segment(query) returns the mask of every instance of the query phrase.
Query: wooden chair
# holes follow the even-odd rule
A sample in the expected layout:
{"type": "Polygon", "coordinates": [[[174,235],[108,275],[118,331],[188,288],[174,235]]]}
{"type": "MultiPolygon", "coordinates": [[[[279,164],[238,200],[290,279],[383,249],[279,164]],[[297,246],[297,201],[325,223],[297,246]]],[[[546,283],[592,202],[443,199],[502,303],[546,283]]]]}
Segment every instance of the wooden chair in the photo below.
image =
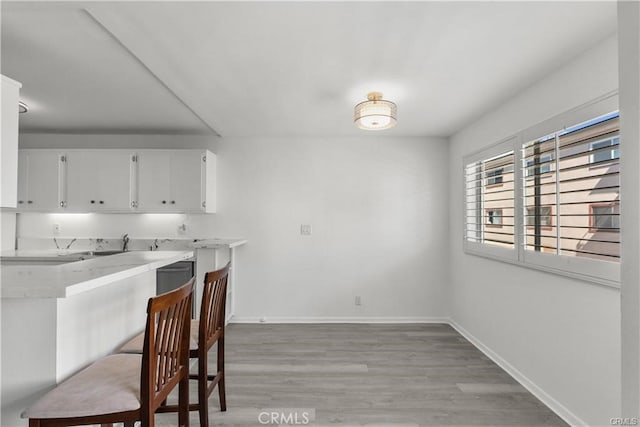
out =
{"type": "Polygon", "coordinates": [[[133,427],[136,421],[141,421],[143,427],[154,427],[154,413],[174,388],[179,385],[179,426],[188,426],[188,383],[189,365],[188,350],[191,303],[194,278],[177,290],[150,299],[148,303],[146,328],[144,333],[142,354],[114,354],[101,359],[62,383],[44,396],[22,414],[23,418],[29,418],[29,427],[52,427],[100,424],[106,427],[121,421],[126,427],[133,427]]]}
{"type": "MultiPolygon", "coordinates": [[[[199,411],[200,427],[208,427],[208,399],[217,384],[218,388],[221,411],[226,411],[224,356],[224,344],[226,301],[227,286],[229,271],[229,265],[205,275],[199,320],[192,320],[189,357],[198,359],[198,373],[189,375],[190,379],[198,380],[198,403],[189,405],[189,411],[199,411]],[[215,375],[209,374],[208,361],[208,354],[210,350],[217,342],[217,367],[215,375]]],[[[141,335],[130,340],[119,351],[126,353],[139,353],[141,348],[141,335]]],[[[164,405],[158,408],[157,412],[174,412],[178,410],[178,405],[164,405]]]]}

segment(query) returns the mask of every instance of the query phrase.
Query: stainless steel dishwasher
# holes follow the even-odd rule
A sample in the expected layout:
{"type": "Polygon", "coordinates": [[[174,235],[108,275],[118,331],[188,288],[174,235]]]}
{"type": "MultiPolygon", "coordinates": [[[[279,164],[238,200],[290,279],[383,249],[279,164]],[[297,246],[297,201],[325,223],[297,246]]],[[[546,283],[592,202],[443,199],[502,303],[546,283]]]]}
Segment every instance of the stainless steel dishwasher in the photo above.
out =
{"type": "Polygon", "coordinates": [[[180,261],[157,269],[157,283],[156,290],[158,295],[176,289],[190,280],[194,274],[194,261],[180,261]]]}

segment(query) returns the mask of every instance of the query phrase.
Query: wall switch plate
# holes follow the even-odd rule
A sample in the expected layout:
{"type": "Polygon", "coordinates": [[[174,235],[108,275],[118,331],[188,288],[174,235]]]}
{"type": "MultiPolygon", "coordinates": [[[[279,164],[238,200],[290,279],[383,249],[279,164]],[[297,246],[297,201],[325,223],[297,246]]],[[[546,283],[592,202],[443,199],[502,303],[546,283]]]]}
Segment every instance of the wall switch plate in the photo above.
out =
{"type": "Polygon", "coordinates": [[[300,234],[310,236],[312,233],[312,226],[309,224],[302,224],[300,227],[300,234]]]}
{"type": "Polygon", "coordinates": [[[361,300],[361,296],[355,296],[355,304],[356,306],[360,306],[362,305],[361,300]]]}
{"type": "Polygon", "coordinates": [[[186,234],[186,230],[187,228],[186,224],[182,223],[184,224],[179,225],[178,228],[178,234],[182,235],[186,234]]]}
{"type": "Polygon", "coordinates": [[[61,228],[60,224],[53,224],[53,234],[56,235],[60,235],[61,233],[61,228]]]}

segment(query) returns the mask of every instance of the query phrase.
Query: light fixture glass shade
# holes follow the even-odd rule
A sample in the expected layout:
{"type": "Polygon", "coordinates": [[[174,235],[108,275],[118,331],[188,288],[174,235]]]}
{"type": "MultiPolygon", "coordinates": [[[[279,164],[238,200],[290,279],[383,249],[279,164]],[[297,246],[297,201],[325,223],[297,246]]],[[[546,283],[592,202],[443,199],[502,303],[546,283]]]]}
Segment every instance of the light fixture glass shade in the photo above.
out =
{"type": "Polygon", "coordinates": [[[397,124],[397,107],[395,103],[382,99],[382,93],[376,92],[372,92],[368,94],[368,101],[357,104],[354,109],[354,123],[358,128],[366,130],[382,130],[390,128],[397,124]]]}

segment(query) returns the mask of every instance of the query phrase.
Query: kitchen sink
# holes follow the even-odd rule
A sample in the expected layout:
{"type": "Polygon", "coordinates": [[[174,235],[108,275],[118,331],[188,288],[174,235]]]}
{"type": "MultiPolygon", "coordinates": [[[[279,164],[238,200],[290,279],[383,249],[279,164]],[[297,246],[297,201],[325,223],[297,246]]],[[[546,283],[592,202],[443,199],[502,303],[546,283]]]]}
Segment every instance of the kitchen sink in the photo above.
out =
{"type": "Polygon", "coordinates": [[[91,251],[83,252],[82,255],[91,256],[105,256],[119,254],[125,252],[122,250],[100,250],[98,251],[91,251]]]}

